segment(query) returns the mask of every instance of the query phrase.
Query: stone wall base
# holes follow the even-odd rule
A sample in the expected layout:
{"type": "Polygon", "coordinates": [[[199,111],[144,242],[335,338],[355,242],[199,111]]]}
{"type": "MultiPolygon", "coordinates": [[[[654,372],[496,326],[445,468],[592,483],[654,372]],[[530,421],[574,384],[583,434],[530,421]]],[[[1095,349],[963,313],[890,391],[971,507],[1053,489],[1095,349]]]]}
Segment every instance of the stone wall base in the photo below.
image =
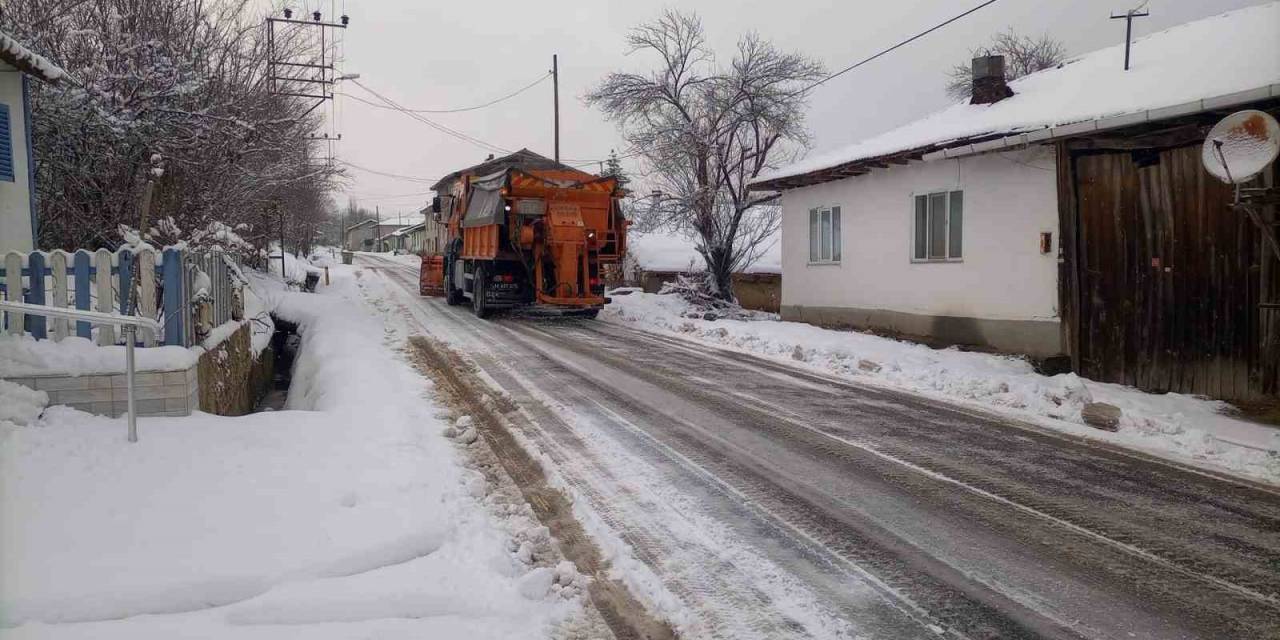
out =
{"type": "Polygon", "coordinates": [[[258,402],[270,387],[274,371],[274,355],[270,346],[259,355],[252,352],[252,324],[246,323],[215,348],[202,354],[197,364],[199,376],[199,409],[208,413],[230,416],[244,415],[253,411],[258,402]]]}
{"type": "Polygon", "coordinates": [[[937,346],[961,345],[983,347],[1002,352],[1027,355],[1036,358],[1048,358],[1063,353],[1060,322],[1056,320],[1000,320],[946,316],[934,316],[877,309],[783,305],[781,309],[781,319],[802,322],[830,328],[863,329],[914,340],[937,346]]]}
{"type": "MultiPolygon", "coordinates": [[[[4,378],[8,381],[47,392],[50,405],[66,405],[85,412],[116,418],[127,413],[128,399],[127,376],[123,373],[71,376],[62,374],[4,378]]],[[[135,372],[135,408],[139,416],[186,416],[197,408],[199,396],[197,372],[194,366],[185,370],[135,372]]]]}

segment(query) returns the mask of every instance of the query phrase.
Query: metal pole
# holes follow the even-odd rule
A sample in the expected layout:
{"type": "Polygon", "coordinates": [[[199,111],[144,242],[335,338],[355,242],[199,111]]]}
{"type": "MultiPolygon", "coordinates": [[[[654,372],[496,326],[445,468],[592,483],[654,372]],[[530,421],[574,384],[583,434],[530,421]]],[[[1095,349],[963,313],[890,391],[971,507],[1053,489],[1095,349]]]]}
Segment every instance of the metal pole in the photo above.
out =
{"type": "Polygon", "coordinates": [[[128,324],[123,327],[126,341],[126,373],[128,398],[127,402],[128,442],[137,442],[137,437],[135,397],[135,340],[136,326],[128,324]]]}
{"type": "Polygon", "coordinates": [[[560,162],[560,130],[558,80],[558,56],[553,53],[553,71],[554,115],[554,159],[556,163],[560,162]]]}

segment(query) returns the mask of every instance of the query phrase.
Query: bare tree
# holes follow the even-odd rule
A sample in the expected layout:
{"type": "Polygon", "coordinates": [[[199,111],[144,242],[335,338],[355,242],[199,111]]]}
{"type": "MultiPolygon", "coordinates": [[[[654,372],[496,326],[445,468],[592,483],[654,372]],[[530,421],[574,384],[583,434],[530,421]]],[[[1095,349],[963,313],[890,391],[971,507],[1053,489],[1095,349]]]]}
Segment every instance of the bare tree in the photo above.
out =
{"type": "MultiPolygon", "coordinates": [[[[1065,59],[1065,47],[1063,43],[1047,35],[1036,37],[1020,35],[1011,28],[1004,32],[994,35],[988,45],[972,49],[971,58],[983,55],[1004,55],[1006,68],[1006,80],[1012,80],[1045,69],[1056,66],[1065,59]]],[[[946,89],[948,96],[956,100],[965,100],[972,96],[972,68],[970,64],[958,64],[951,69],[946,89]]]]}
{"type": "Polygon", "coordinates": [[[775,194],[751,194],[747,184],[760,173],[794,156],[809,143],[802,112],[808,86],[825,76],[822,64],[797,53],[782,52],[753,32],[742,36],[727,67],[718,64],[706,44],[702,23],[696,15],[669,10],[655,21],[632,29],[627,39],[631,52],[653,53],[659,65],[648,74],[613,72],[585,97],[587,102],[600,108],[617,126],[642,160],[648,182],[658,189],[648,197],[637,197],[633,211],[641,228],[669,228],[694,235],[707,267],[709,291],[720,299],[733,300],[731,274],[755,261],[772,240],[781,222],[775,194]]]}
{"type": "MultiPolygon", "coordinates": [[[[34,150],[42,248],[114,248],[121,242],[120,227],[138,227],[139,194],[149,178],[153,156],[163,158],[164,175],[156,179],[150,220],[142,235],[156,244],[209,238],[225,247],[231,234],[247,242],[246,257],[254,260],[279,234],[281,225],[298,232],[289,236],[304,251],[325,208],[342,172],[319,161],[321,144],[310,136],[322,123],[307,101],[273,94],[266,83],[266,44],[261,7],[251,0],[89,0],[66,12],[64,0],[9,0],[0,19],[1,27],[68,70],[71,78],[58,86],[36,84],[32,86],[34,150]]],[[[276,47],[303,55],[313,48],[299,35],[278,37],[276,47]]]]}

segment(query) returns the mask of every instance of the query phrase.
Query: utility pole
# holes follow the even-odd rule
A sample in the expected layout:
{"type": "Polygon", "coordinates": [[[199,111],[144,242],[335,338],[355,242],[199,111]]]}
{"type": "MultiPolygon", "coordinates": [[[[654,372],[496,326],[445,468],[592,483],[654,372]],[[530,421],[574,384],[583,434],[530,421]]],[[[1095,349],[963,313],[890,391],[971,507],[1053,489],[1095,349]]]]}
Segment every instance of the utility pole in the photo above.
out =
{"type": "Polygon", "coordinates": [[[558,164],[560,160],[560,130],[559,107],[558,76],[558,56],[553,53],[553,67],[552,71],[553,79],[554,107],[554,159],[558,164]]]}
{"type": "Polygon", "coordinates": [[[1145,11],[1139,12],[1135,9],[1131,9],[1122,15],[1110,15],[1111,19],[1126,19],[1126,35],[1125,48],[1124,71],[1130,70],[1130,56],[1132,29],[1132,22],[1134,18],[1149,16],[1149,11],[1145,11]]]}

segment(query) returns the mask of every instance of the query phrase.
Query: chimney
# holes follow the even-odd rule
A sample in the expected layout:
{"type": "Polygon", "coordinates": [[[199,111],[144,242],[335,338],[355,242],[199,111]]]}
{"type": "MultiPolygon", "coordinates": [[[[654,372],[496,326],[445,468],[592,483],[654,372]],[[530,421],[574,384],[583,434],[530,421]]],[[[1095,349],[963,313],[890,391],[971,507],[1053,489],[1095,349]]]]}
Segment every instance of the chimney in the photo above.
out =
{"type": "Polygon", "coordinates": [[[1003,56],[997,55],[985,55],[972,58],[972,96],[970,104],[991,104],[1012,96],[1013,92],[1008,86],[1005,79],[1005,61],[1003,56]]]}

